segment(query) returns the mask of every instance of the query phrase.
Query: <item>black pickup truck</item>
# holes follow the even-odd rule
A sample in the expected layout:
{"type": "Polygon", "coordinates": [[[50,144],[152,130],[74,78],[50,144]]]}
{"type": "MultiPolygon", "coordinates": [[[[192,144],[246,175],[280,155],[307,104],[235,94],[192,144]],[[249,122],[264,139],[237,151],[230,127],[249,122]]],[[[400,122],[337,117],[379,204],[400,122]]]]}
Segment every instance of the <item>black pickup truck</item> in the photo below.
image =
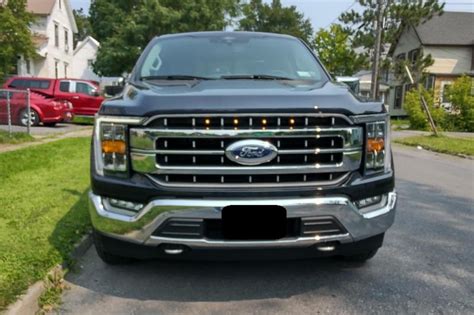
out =
{"type": "Polygon", "coordinates": [[[120,263],[133,258],[165,258],[226,259],[334,256],[361,261],[371,259],[382,245],[385,231],[393,224],[396,204],[393,167],[389,133],[389,118],[383,103],[362,101],[344,85],[334,82],[310,48],[296,37],[275,34],[242,32],[204,32],[161,36],[152,40],[139,59],[121,94],[104,102],[96,118],[92,147],[90,209],[97,252],[106,263],[120,263]]]}

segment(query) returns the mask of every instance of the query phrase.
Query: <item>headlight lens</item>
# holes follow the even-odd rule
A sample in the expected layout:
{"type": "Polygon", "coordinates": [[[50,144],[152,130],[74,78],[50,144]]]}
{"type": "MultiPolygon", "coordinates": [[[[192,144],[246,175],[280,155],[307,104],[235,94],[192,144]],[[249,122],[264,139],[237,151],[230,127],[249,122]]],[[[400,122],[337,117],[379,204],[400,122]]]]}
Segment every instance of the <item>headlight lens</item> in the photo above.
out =
{"type": "Polygon", "coordinates": [[[389,171],[391,167],[390,152],[389,125],[388,120],[384,121],[373,122],[367,123],[366,148],[366,160],[365,167],[367,171],[389,171]]]}
{"type": "Polygon", "coordinates": [[[94,152],[96,173],[100,175],[109,175],[122,177],[128,175],[128,125],[135,125],[140,124],[143,120],[142,118],[128,117],[100,116],[96,116],[94,135],[94,152]]]}
{"type": "Polygon", "coordinates": [[[102,153],[103,165],[104,170],[114,171],[119,172],[123,172],[127,170],[126,130],[126,126],[121,124],[109,123],[102,123],[100,127],[101,127],[101,149],[102,153]]]}

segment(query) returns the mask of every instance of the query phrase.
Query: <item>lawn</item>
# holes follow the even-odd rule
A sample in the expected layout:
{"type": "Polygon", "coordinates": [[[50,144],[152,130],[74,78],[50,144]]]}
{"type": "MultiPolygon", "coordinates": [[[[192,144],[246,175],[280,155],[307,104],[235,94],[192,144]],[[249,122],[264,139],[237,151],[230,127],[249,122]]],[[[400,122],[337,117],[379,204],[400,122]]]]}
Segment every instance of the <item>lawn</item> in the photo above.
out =
{"type": "Polygon", "coordinates": [[[76,124],[83,125],[93,125],[95,117],[93,116],[75,116],[72,122],[76,124]]]}
{"type": "Polygon", "coordinates": [[[412,146],[420,146],[426,149],[438,152],[452,154],[460,154],[474,156],[474,138],[454,138],[442,136],[415,136],[411,137],[405,138],[395,140],[396,143],[412,146]]]}
{"type": "Polygon", "coordinates": [[[44,278],[49,269],[57,264],[67,260],[74,245],[90,227],[87,209],[87,192],[89,185],[89,156],[90,138],[71,138],[0,154],[0,305],[1,311],[29,286],[36,281],[44,278]]]}
{"type": "Polygon", "coordinates": [[[25,132],[14,132],[10,135],[7,131],[1,130],[0,131],[0,144],[15,144],[27,142],[34,141],[34,137],[33,137],[25,132]]]}

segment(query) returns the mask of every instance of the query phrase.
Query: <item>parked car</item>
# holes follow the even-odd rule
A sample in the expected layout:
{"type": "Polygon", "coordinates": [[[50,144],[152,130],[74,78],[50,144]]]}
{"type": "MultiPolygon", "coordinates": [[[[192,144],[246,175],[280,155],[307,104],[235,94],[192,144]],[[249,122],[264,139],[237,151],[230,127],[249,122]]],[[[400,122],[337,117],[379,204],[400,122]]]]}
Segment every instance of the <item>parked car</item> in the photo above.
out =
{"type": "MultiPolygon", "coordinates": [[[[69,101],[63,100],[55,100],[34,92],[30,93],[30,118],[31,126],[36,126],[41,123],[45,126],[53,127],[58,123],[71,121],[73,117],[72,105],[69,101]]],[[[8,113],[7,98],[10,97],[10,104],[11,120],[13,124],[18,124],[26,127],[28,123],[27,98],[26,93],[12,90],[10,91],[2,90],[0,93],[0,124],[8,124],[8,113]]]]}
{"type": "Polygon", "coordinates": [[[56,99],[57,100],[65,100],[71,102],[73,106],[73,113],[76,115],[95,115],[99,109],[104,97],[100,96],[98,82],[84,80],[70,79],[56,79],[42,78],[20,77],[12,77],[4,85],[5,88],[24,89],[28,88],[32,91],[42,94],[47,97],[56,99]]]}
{"type": "Polygon", "coordinates": [[[131,258],[173,258],[240,259],[244,257],[293,257],[342,256],[349,260],[364,261],[372,258],[383,243],[385,233],[394,222],[397,195],[395,191],[388,112],[381,102],[360,100],[346,85],[336,83],[326,71],[314,53],[304,42],[291,36],[249,32],[204,32],[162,36],[155,39],[145,48],[121,94],[104,102],[96,118],[91,161],[90,213],[98,255],[107,263],[119,263],[131,258]]]}

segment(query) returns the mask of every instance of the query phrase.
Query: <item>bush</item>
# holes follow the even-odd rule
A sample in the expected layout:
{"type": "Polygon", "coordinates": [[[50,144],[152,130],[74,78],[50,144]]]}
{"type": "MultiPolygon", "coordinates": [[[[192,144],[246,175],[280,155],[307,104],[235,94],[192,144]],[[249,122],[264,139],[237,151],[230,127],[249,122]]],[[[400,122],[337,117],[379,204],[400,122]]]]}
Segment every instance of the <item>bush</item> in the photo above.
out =
{"type": "Polygon", "coordinates": [[[472,79],[465,75],[455,80],[452,85],[448,87],[446,94],[449,101],[452,105],[453,112],[450,116],[447,122],[450,128],[454,130],[474,132],[474,97],[471,93],[472,89],[472,79]]]}
{"type": "MultiPolygon", "coordinates": [[[[403,106],[409,117],[410,127],[413,129],[425,130],[429,130],[430,126],[427,115],[426,114],[421,103],[420,93],[417,89],[413,89],[407,93],[405,97],[405,101],[403,106]]],[[[443,109],[434,106],[433,93],[421,88],[421,92],[423,95],[430,110],[431,114],[436,126],[442,125],[445,120],[446,115],[443,109]]]]}

